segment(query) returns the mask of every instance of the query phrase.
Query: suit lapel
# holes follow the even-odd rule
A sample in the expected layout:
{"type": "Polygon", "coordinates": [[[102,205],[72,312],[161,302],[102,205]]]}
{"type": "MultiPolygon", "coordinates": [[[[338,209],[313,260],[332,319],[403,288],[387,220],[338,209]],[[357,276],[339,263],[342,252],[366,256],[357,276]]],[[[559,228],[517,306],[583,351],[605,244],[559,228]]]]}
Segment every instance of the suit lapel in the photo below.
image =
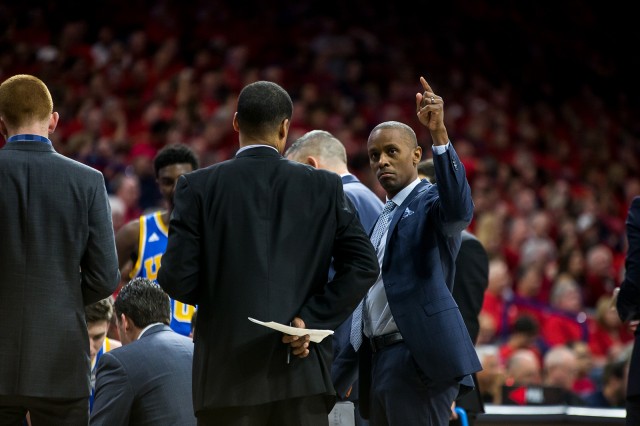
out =
{"type": "Polygon", "coordinates": [[[406,208],[415,198],[418,194],[426,190],[428,186],[427,182],[421,181],[411,192],[405,199],[399,207],[395,209],[387,232],[386,241],[388,248],[388,243],[393,232],[398,223],[402,217],[406,208]]]}

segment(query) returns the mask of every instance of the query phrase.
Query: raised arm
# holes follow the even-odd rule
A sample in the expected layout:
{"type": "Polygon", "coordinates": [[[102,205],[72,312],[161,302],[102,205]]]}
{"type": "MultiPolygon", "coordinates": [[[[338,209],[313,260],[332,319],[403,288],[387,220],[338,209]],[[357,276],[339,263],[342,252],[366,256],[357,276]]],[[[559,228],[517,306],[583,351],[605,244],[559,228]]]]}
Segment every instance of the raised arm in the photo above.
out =
{"type": "Polygon", "coordinates": [[[423,76],[419,78],[425,92],[416,94],[416,106],[418,118],[423,125],[429,129],[433,143],[433,156],[439,199],[439,220],[443,226],[442,231],[448,235],[454,235],[465,229],[472,219],[474,206],[472,201],[471,194],[464,167],[450,141],[444,121],[444,99],[435,93],[423,76]]]}

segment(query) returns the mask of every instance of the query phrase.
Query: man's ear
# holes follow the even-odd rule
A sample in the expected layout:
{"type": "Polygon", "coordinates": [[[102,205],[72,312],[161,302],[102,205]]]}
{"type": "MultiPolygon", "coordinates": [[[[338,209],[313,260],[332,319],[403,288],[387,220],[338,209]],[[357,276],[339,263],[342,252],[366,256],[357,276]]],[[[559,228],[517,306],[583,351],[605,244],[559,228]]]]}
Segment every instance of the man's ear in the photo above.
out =
{"type": "Polygon", "coordinates": [[[118,319],[118,321],[120,321],[121,326],[123,330],[127,331],[131,328],[131,324],[129,320],[125,315],[123,312],[118,319]]]}
{"type": "Polygon", "coordinates": [[[0,117],[0,134],[6,138],[4,139],[8,138],[8,131],[6,127],[3,117],[0,117]]]}
{"type": "Polygon", "coordinates": [[[279,130],[279,139],[280,139],[284,141],[283,147],[285,143],[286,145],[286,140],[287,138],[290,125],[290,123],[289,119],[285,119],[280,123],[279,130]]]}
{"type": "Polygon", "coordinates": [[[237,117],[237,113],[238,112],[234,113],[233,122],[233,127],[236,132],[239,132],[239,127],[237,117]]]}
{"type": "Polygon", "coordinates": [[[311,156],[307,156],[305,163],[317,169],[319,168],[319,163],[315,157],[311,156]]]}
{"type": "Polygon", "coordinates": [[[415,148],[413,155],[413,165],[416,166],[421,161],[422,155],[422,148],[419,146],[415,148]]]}
{"type": "Polygon", "coordinates": [[[49,120],[48,129],[48,134],[52,134],[57,126],[59,119],[59,115],[57,112],[53,112],[49,120]]]}

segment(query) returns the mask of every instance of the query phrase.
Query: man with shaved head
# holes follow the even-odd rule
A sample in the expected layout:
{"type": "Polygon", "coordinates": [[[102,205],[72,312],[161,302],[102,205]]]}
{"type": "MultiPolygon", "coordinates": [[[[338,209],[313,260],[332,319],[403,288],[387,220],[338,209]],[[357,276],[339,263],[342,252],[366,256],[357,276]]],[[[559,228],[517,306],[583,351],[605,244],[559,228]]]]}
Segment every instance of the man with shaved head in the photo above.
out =
{"type": "Polygon", "coordinates": [[[387,202],[371,234],[372,243],[377,252],[381,274],[353,315],[352,344],[360,358],[360,411],[372,424],[397,425],[447,425],[451,414],[451,405],[458,395],[473,386],[470,374],[480,370],[481,366],[459,310],[451,294],[455,272],[455,261],[461,242],[461,233],[471,221],[474,207],[464,168],[449,139],[444,122],[443,98],[435,94],[425,79],[420,78],[424,93],[416,93],[416,110],[419,121],[429,129],[433,143],[433,153],[437,186],[418,178],[417,166],[423,154],[415,133],[407,124],[393,121],[381,123],[371,131],[367,145],[370,165],[387,195],[387,202]]]}

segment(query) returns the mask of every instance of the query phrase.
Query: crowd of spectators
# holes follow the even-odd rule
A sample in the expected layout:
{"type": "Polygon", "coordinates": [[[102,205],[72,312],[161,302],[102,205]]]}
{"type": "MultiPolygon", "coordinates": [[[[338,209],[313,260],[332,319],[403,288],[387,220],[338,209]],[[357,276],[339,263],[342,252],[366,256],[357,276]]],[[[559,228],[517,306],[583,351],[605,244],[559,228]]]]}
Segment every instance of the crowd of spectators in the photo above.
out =
{"type": "Polygon", "coordinates": [[[628,329],[611,314],[611,294],[622,278],[625,252],[624,221],[631,197],[640,194],[640,127],[637,123],[638,90],[616,38],[636,39],[629,16],[573,1],[556,4],[552,13],[535,3],[453,1],[446,4],[391,2],[375,6],[370,2],[257,2],[117,0],[87,4],[56,2],[5,2],[0,5],[0,81],[20,72],[36,75],[50,87],[61,119],[52,138],[56,150],[103,172],[119,218],[116,227],[161,203],[151,161],[159,149],[170,143],[186,143],[196,151],[203,167],[233,157],[238,143],[231,124],[238,92],[246,83],[260,79],[275,81],[291,93],[295,105],[289,140],[315,128],[329,131],[346,145],[350,170],[382,197],[383,192],[368,168],[366,140],[370,130],[381,121],[396,120],[411,125],[425,148],[430,140],[416,119],[413,97],[421,89],[417,79],[424,74],[445,101],[447,129],[466,168],[476,209],[471,227],[492,258],[490,283],[481,319],[480,344],[506,345],[513,330],[524,333],[523,343],[508,349],[509,354],[532,344],[539,362],[552,346],[586,342],[599,372],[622,353],[630,340],[628,329]],[[534,319],[533,325],[519,320],[525,314],[534,319]]]}

